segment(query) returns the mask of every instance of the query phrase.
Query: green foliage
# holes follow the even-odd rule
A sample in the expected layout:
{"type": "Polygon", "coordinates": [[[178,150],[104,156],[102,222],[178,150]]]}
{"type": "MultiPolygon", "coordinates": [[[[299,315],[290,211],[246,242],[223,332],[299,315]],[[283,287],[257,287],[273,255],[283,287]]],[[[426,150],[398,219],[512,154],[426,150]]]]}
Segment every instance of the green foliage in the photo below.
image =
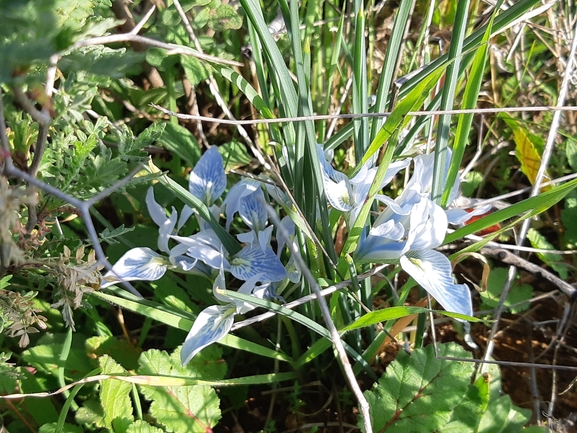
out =
{"type": "Polygon", "coordinates": [[[106,20],[99,16],[94,16],[95,0],[61,0],[19,1],[1,0],[0,8],[3,12],[3,25],[0,31],[0,56],[3,60],[0,66],[0,82],[18,82],[29,69],[47,63],[52,55],[66,50],[75,42],[81,38],[96,34],[100,35],[115,24],[115,20],[106,20]]]}
{"type": "Polygon", "coordinates": [[[574,197],[568,197],[565,201],[565,207],[561,213],[561,219],[565,228],[565,234],[564,232],[566,248],[573,249],[577,248],[577,224],[574,222],[577,221],[577,197],[573,196],[574,197]]]}
{"type": "MultiPolygon", "coordinates": [[[[537,256],[546,264],[559,274],[561,279],[566,280],[568,276],[568,272],[567,265],[564,263],[561,254],[537,252],[537,256]]],[[[541,234],[535,229],[531,228],[528,232],[527,237],[534,248],[549,250],[555,249],[553,245],[541,234]]]]}
{"type": "MultiPolygon", "coordinates": [[[[130,393],[133,386],[129,383],[111,380],[107,380],[102,383],[100,387],[100,399],[104,412],[104,422],[107,428],[116,432],[125,432],[130,424],[134,421],[132,413],[133,409],[130,397],[130,393]]],[[[110,356],[105,355],[98,359],[102,374],[117,375],[122,375],[126,374],[126,370],[113,360],[110,356]]]]}
{"type": "Polygon", "coordinates": [[[471,197],[477,189],[479,185],[483,182],[483,176],[480,172],[472,171],[467,174],[465,180],[461,184],[461,188],[463,195],[467,197],[471,197]]]}
{"type": "MultiPolygon", "coordinates": [[[[422,143],[452,146],[454,156],[450,176],[457,176],[462,162],[472,157],[472,139],[482,142],[482,154],[460,187],[466,196],[508,192],[524,181],[521,170],[533,181],[551,114],[482,118],[491,127],[484,136],[470,114],[458,118],[407,115],[416,109],[476,108],[483,88],[483,104],[499,107],[513,101],[530,105],[551,105],[558,94],[549,47],[560,44],[532,32],[549,26],[544,15],[535,18],[514,61],[527,69],[501,76],[486,68],[487,51],[510,42],[502,30],[530,10],[538,0],[521,0],[507,9],[496,7],[491,19],[473,28],[476,14],[488,11],[474,2],[442,2],[429,17],[429,2],[402,3],[386,11],[386,42],[382,42],[382,18],[357,1],[341,11],[339,2],[261,2],[241,0],[239,10],[218,0],[181,0],[197,38],[192,38],[173,2],[157,8],[145,23],[142,3],[126,4],[132,19],[143,24],[137,34],[160,41],[198,49],[219,58],[245,61],[246,68],[214,65],[193,56],[129,41],[103,45],[87,39],[117,33],[133,20],[117,19],[110,0],[0,0],[0,81],[8,144],[15,166],[27,172],[38,157],[38,179],[77,199],[88,200],[152,158],[150,177],[167,188],[155,187],[156,200],[169,211],[180,199],[208,221],[232,254],[241,248],[236,231],[224,232],[217,216],[186,191],[188,172],[196,165],[205,146],[218,145],[228,171],[239,168],[251,175],[264,174],[271,183],[286,183],[296,202],[282,209],[298,226],[294,240],[315,277],[338,285],[351,278],[350,290],[332,295],[332,317],[344,334],[352,359],[374,376],[365,359],[380,322],[392,322],[430,310],[404,305],[410,288],[397,293],[390,285],[399,269],[384,268],[382,278],[357,280],[370,266],[338,258],[338,251],[352,252],[364,225],[381,207],[371,199],[377,194],[399,195],[405,186],[399,176],[388,190],[376,190],[389,164],[402,156],[423,152],[422,143]],[[343,227],[340,214],[328,206],[315,147],[317,142],[336,153],[335,168],[353,175],[370,156],[379,158],[379,171],[357,227],[343,227]],[[393,112],[386,119],[322,120],[255,125],[247,130],[255,148],[271,155],[278,172],[258,166],[234,127],[162,117],[151,102],[182,113],[221,117],[220,98],[238,119],[337,113],[393,112]],[[429,18],[436,27],[451,34],[451,54],[445,55],[425,38],[429,18]],[[267,26],[280,9],[288,32],[272,35],[267,26]],[[517,157],[500,145],[512,137],[517,157]],[[250,47],[251,58],[241,58],[242,45],[250,47]],[[48,125],[39,125],[38,113],[48,116],[48,125]],[[366,101],[375,93],[377,103],[371,109],[366,101]],[[420,29],[415,29],[414,17],[424,20],[420,29]],[[338,250],[335,239],[348,243],[338,250]]],[[[147,299],[133,298],[120,287],[97,291],[101,275],[92,252],[78,210],[53,194],[25,189],[21,178],[3,178],[3,152],[0,156],[0,318],[1,351],[15,354],[0,356],[0,394],[42,392],[97,373],[140,378],[132,383],[115,379],[77,386],[63,398],[28,399],[15,411],[2,405],[4,419],[15,419],[9,431],[25,431],[18,417],[27,417],[38,432],[78,431],[157,432],[208,431],[217,425],[225,408],[243,412],[253,385],[289,379],[295,386],[282,403],[296,410],[311,403],[301,381],[331,378],[337,387],[345,383],[337,371],[328,333],[313,302],[291,309],[260,298],[256,304],[283,316],[228,335],[215,346],[207,347],[185,368],[171,350],[181,343],[199,311],[215,302],[211,278],[168,274],[154,283],[135,283],[147,299]],[[227,383],[239,386],[215,391],[208,383],[219,384],[228,374],[227,383]],[[274,373],[270,360],[281,361],[288,372],[274,373]],[[66,325],[79,329],[70,342],[64,332],[66,325]],[[127,309],[125,322],[116,308],[127,309]]],[[[429,347],[399,354],[374,389],[367,391],[376,431],[517,432],[527,423],[528,413],[493,391],[500,387],[498,369],[470,384],[471,363],[436,359],[429,347]]],[[[144,199],[149,183],[133,181],[93,209],[100,241],[112,263],[133,246],[157,247],[158,228],[150,219],[144,199]]],[[[577,199],[572,184],[565,184],[488,216],[447,236],[447,244],[487,226],[531,213],[535,217],[562,199],[561,224],[543,225],[553,217],[542,218],[528,234],[533,247],[545,249],[577,249],[577,199]]],[[[569,128],[561,134],[566,140],[550,169],[553,176],[577,171],[577,146],[569,128]]],[[[496,308],[505,281],[506,269],[495,268],[479,308],[496,308]]],[[[533,288],[516,280],[504,305],[514,314],[526,310],[533,288]]],[[[574,277],[569,256],[538,252],[539,259],[566,280],[574,277]]],[[[282,286],[287,302],[311,294],[308,282],[282,286]]],[[[357,404],[346,387],[339,391],[339,409],[346,413],[357,404]]],[[[463,350],[451,345],[440,345],[440,355],[470,358],[463,350]]],[[[200,226],[194,217],[181,230],[189,235],[200,226]]],[[[442,161],[436,164],[434,180],[445,182],[442,161]]],[[[279,419],[271,419],[266,431],[282,430],[279,419]]],[[[281,239],[275,230],[273,244],[281,239]]]]}
{"type": "MultiPolygon", "coordinates": [[[[169,431],[176,432],[184,431],[197,432],[204,432],[215,425],[221,417],[218,397],[215,391],[207,386],[197,385],[195,386],[178,386],[152,387],[142,386],[141,390],[147,399],[152,401],[149,412],[169,431]]],[[[180,359],[174,354],[170,357],[166,352],[151,350],[142,354],[139,360],[138,374],[161,376],[194,378],[199,377],[206,379],[214,379],[221,378],[227,367],[223,364],[215,367],[215,358],[205,360],[204,365],[199,361],[185,367],[181,366],[180,359]]]]}
{"type": "MultiPolygon", "coordinates": [[[[482,308],[487,309],[495,308],[499,304],[501,294],[507,280],[508,268],[495,267],[491,271],[488,281],[488,287],[486,291],[480,293],[483,304],[482,308]]],[[[517,313],[525,310],[530,306],[528,301],[533,295],[533,287],[526,283],[519,283],[519,276],[509,291],[504,305],[512,312],[517,313]]]]}
{"type": "Polygon", "coordinates": [[[389,365],[385,374],[373,388],[365,393],[370,405],[374,431],[383,432],[474,432],[517,432],[526,424],[530,417],[529,411],[515,407],[508,396],[490,397],[489,388],[483,378],[471,386],[470,379],[474,366],[472,362],[445,360],[440,357],[454,357],[471,359],[470,355],[459,346],[451,343],[438,345],[438,352],[436,356],[433,345],[414,350],[410,355],[401,351],[393,363],[389,365]]]}

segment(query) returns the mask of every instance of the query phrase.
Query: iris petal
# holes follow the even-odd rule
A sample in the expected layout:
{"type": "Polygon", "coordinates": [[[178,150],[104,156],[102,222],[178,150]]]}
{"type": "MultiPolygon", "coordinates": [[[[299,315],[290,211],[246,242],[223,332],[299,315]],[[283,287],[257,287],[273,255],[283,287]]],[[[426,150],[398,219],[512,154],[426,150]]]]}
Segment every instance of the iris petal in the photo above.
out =
{"type": "Polygon", "coordinates": [[[204,202],[207,206],[211,206],[222,194],[226,187],[226,175],[224,171],[224,166],[222,157],[218,151],[217,147],[213,146],[205,152],[190,175],[189,182],[189,189],[192,195],[204,202]]]}
{"type": "Polygon", "coordinates": [[[228,334],[234,322],[234,314],[236,310],[234,306],[228,305],[221,306],[219,305],[209,307],[200,312],[186,338],[180,353],[181,361],[185,366],[201,349],[219,340],[228,334]]]}
{"type": "Polygon", "coordinates": [[[400,258],[401,267],[420,285],[448,311],[455,312],[471,316],[473,313],[471,295],[468,287],[464,284],[455,284],[452,275],[452,270],[450,261],[442,253],[431,250],[411,252],[400,258]]]}
{"type": "Polygon", "coordinates": [[[167,265],[163,257],[145,246],[128,250],[103,277],[103,283],[100,288],[104,288],[122,281],[128,281],[141,280],[154,281],[160,279],[166,271],[167,265]]]}
{"type": "Polygon", "coordinates": [[[230,272],[237,278],[245,281],[250,279],[255,276],[259,275],[263,278],[259,281],[265,280],[270,281],[280,281],[286,277],[286,270],[274,252],[269,248],[264,249],[257,245],[253,244],[244,248],[230,260],[230,272]]]}

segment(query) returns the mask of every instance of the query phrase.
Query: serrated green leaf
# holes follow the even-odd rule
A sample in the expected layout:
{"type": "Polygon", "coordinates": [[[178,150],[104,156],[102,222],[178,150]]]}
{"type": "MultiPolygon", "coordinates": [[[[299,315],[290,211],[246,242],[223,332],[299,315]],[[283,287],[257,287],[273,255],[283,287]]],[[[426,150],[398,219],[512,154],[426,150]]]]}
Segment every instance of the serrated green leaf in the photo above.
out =
{"type": "MultiPolygon", "coordinates": [[[[563,261],[562,256],[559,254],[537,252],[536,255],[546,264],[558,273],[561,279],[566,280],[568,275],[567,265],[563,261]]],[[[535,229],[531,228],[527,233],[527,237],[534,248],[549,250],[555,249],[553,245],[548,242],[546,238],[535,229]]]]}
{"type": "Polygon", "coordinates": [[[179,62],[180,58],[177,54],[168,54],[165,50],[158,48],[149,48],[146,52],[146,61],[155,67],[162,71],[166,71],[166,70],[175,66],[179,62]]]}
{"type": "Polygon", "coordinates": [[[83,433],[84,429],[79,426],[66,423],[64,424],[62,429],[56,430],[57,423],[49,423],[41,426],[37,433],[83,433]]]}
{"type": "Polygon", "coordinates": [[[201,152],[200,147],[196,139],[189,130],[178,124],[174,124],[168,123],[159,140],[160,144],[169,151],[174,153],[184,160],[189,167],[194,167],[200,158],[201,156],[201,152]]]}
{"type": "Polygon", "coordinates": [[[86,340],[86,353],[92,358],[98,358],[108,354],[111,357],[125,369],[130,370],[136,369],[138,365],[138,358],[142,350],[123,338],[104,336],[95,336],[86,340]]]}
{"type": "Polygon", "coordinates": [[[153,426],[142,420],[138,420],[131,424],[125,433],[164,433],[164,430],[153,426]]]}
{"type": "MultiPolygon", "coordinates": [[[[160,423],[173,432],[205,432],[216,425],[221,416],[218,397],[216,393],[211,387],[198,385],[196,386],[175,386],[157,387],[141,386],[142,393],[151,401],[150,412],[156,419],[160,423]]],[[[202,378],[196,368],[190,365],[183,366],[172,358],[164,351],[150,350],[143,353],[139,360],[138,374],[149,375],[189,377],[195,377],[202,378]]]]}
{"type": "MultiPolygon", "coordinates": [[[[100,391],[100,399],[104,412],[104,420],[106,426],[115,432],[125,432],[133,421],[133,410],[130,395],[132,388],[132,384],[116,380],[105,380],[101,382],[100,391]]],[[[123,375],[128,372],[109,356],[105,355],[99,358],[99,363],[103,374],[108,374],[113,375],[118,374],[123,375]]]]}
{"type": "Polygon", "coordinates": [[[468,389],[463,398],[455,408],[451,416],[451,419],[448,424],[443,427],[442,431],[445,433],[450,433],[473,432],[478,425],[483,410],[480,406],[481,401],[479,395],[479,389],[473,385],[469,385],[468,389]]]}
{"type": "Polygon", "coordinates": [[[114,239],[127,233],[132,231],[136,228],[134,227],[125,228],[124,224],[113,230],[105,229],[100,233],[99,238],[101,242],[105,242],[109,244],[109,245],[118,244],[118,241],[114,239]]]}
{"type": "MultiPolygon", "coordinates": [[[[401,350],[394,362],[389,365],[385,374],[373,388],[365,393],[369,404],[374,431],[426,433],[442,430],[451,417],[452,410],[460,403],[467,391],[473,369],[472,363],[436,359],[433,345],[421,349],[416,349],[410,355],[401,350]]],[[[459,346],[452,344],[438,344],[439,355],[466,358],[471,356],[459,346]]]]}
{"type": "Polygon", "coordinates": [[[138,53],[124,49],[113,49],[102,46],[93,46],[84,48],[72,52],[61,59],[58,64],[63,73],[68,74],[72,72],[85,71],[92,74],[101,75],[116,79],[124,77],[127,70],[132,67],[141,63],[144,59],[144,53],[138,53]]]}
{"type": "Polygon", "coordinates": [[[180,62],[186,74],[186,76],[190,82],[192,86],[195,86],[201,82],[209,77],[209,71],[204,63],[198,59],[194,57],[190,56],[181,56],[180,62]]]}
{"type": "Polygon", "coordinates": [[[93,425],[100,428],[104,428],[104,416],[103,409],[101,405],[99,400],[94,399],[90,399],[82,403],[82,405],[77,411],[75,417],[76,421],[81,425],[93,425]]]}

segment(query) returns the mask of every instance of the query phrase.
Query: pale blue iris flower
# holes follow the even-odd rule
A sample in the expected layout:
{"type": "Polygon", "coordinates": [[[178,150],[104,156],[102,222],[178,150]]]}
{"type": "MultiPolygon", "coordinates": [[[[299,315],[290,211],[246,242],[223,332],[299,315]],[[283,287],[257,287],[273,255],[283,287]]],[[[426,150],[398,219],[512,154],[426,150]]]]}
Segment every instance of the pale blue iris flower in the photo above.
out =
{"type": "MultiPolygon", "coordinates": [[[[374,164],[374,158],[362,166],[356,176],[350,180],[345,174],[334,169],[326,158],[323,150],[321,146],[317,145],[318,156],[321,163],[325,193],[330,205],[337,210],[348,213],[348,222],[351,227],[353,225],[368,195],[370,187],[373,182],[378,169],[374,164]]],[[[410,163],[410,158],[405,160],[391,163],[379,188],[381,189],[390,182],[399,171],[407,167],[410,163]]]]}
{"type": "Polygon", "coordinates": [[[448,311],[472,315],[472,303],[470,291],[465,284],[455,284],[449,259],[433,249],[441,245],[444,239],[449,222],[445,211],[430,199],[430,182],[433,177],[428,175],[430,156],[420,156],[415,158],[415,169],[412,177],[402,194],[395,201],[383,195],[376,198],[386,204],[387,208],[381,213],[368,233],[366,228],[361,238],[355,256],[356,260],[360,263],[372,262],[399,263],[406,272],[448,311]]]}

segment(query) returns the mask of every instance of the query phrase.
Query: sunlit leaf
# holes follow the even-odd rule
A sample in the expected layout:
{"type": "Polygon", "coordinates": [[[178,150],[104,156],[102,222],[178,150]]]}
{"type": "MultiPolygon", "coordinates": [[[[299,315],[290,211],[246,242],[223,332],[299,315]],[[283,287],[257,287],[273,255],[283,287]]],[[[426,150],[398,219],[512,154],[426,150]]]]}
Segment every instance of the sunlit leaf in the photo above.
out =
{"type": "MultiPolygon", "coordinates": [[[[134,419],[132,414],[133,410],[130,395],[132,388],[130,383],[114,380],[106,380],[101,383],[100,390],[100,400],[104,410],[104,419],[107,427],[114,431],[125,431],[134,419]]],[[[122,375],[128,372],[117,363],[109,355],[105,355],[98,359],[102,370],[102,374],[118,374],[122,375]]]]}
{"type": "MultiPolygon", "coordinates": [[[[512,131],[516,147],[516,151],[515,154],[521,165],[521,170],[527,177],[532,184],[534,185],[541,161],[541,155],[533,138],[527,130],[518,122],[506,113],[500,113],[498,116],[504,120],[512,131]]],[[[545,180],[549,179],[547,174],[545,180]]],[[[550,188],[543,188],[544,191],[550,188]]]]}
{"type": "MultiPolygon", "coordinates": [[[[219,399],[215,391],[210,386],[197,385],[193,386],[166,386],[162,387],[140,386],[140,388],[147,399],[152,401],[150,408],[151,415],[155,417],[158,422],[170,431],[178,432],[205,433],[215,426],[221,416],[219,405],[219,399]]],[[[142,375],[163,376],[187,378],[203,378],[200,372],[191,366],[184,367],[165,352],[157,350],[150,350],[142,354],[139,361],[140,365],[138,373],[142,375]]],[[[205,362],[215,362],[214,358],[210,360],[206,359],[205,362]]]]}

